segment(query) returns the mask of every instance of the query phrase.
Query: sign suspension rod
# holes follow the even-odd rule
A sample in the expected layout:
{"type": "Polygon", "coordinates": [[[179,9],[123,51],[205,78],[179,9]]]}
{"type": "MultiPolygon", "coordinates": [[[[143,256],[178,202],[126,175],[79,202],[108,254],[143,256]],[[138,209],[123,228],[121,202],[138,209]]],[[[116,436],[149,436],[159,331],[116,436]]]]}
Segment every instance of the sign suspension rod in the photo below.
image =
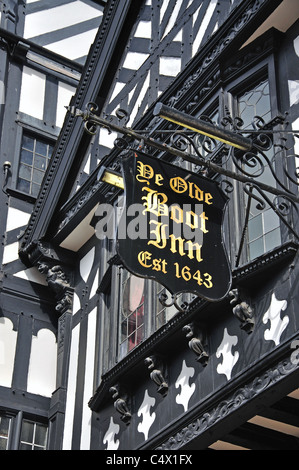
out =
{"type": "Polygon", "coordinates": [[[96,111],[96,105],[94,105],[94,109],[90,103],[89,108],[83,111],[73,106],[66,107],[69,112],[75,117],[81,117],[85,124],[85,128],[88,133],[92,135],[96,133],[96,126],[100,126],[135,139],[142,143],[155,148],[161,151],[166,152],[194,164],[203,166],[215,172],[243,183],[256,186],[265,191],[278,196],[284,197],[291,200],[296,203],[299,203],[299,197],[297,197],[291,193],[288,193],[266,184],[230,170],[224,168],[208,160],[201,159],[189,153],[186,153],[172,147],[165,143],[161,143],[154,139],[143,135],[130,128],[120,126],[115,123],[102,118],[92,113],[95,108],[96,111]],[[91,127],[86,126],[91,124],[91,127]]]}

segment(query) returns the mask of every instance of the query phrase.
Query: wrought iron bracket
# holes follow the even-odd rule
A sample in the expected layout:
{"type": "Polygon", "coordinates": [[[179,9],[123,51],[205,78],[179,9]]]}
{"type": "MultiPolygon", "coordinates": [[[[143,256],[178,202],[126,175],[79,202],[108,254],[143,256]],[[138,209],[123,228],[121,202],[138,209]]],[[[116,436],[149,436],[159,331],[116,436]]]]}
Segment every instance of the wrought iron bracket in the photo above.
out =
{"type": "MultiPolygon", "coordinates": [[[[160,141],[152,137],[145,131],[137,131],[124,125],[127,121],[127,113],[123,110],[119,110],[115,116],[109,116],[105,119],[97,115],[98,107],[93,103],[88,103],[83,111],[74,107],[66,108],[73,116],[82,118],[86,132],[91,135],[95,135],[99,126],[127,137],[116,139],[115,146],[121,150],[152,147],[164,153],[168,153],[198,166],[204,175],[215,174],[223,175],[221,183],[225,192],[229,193],[233,190],[233,186],[226,178],[234,180],[243,184],[243,188],[248,197],[248,206],[254,199],[257,203],[257,207],[262,210],[267,204],[272,208],[295,238],[299,240],[299,236],[288,217],[292,208],[298,214],[299,192],[299,171],[296,160],[299,156],[287,153],[290,149],[286,147],[286,135],[291,134],[299,138],[298,131],[282,129],[274,131],[274,127],[284,125],[285,117],[279,116],[267,124],[260,117],[256,116],[253,123],[253,129],[242,129],[242,122],[240,118],[231,119],[229,115],[222,120],[222,128],[215,126],[208,117],[203,116],[197,120],[190,116],[191,120],[204,121],[205,127],[215,129],[224,139],[226,134],[225,127],[229,126],[231,130],[227,130],[228,139],[235,135],[237,140],[250,142],[250,149],[235,148],[229,145],[219,145],[211,135],[205,136],[201,143],[201,152],[194,143],[195,137],[184,131],[173,130],[170,139],[166,139],[168,143],[160,141]],[[259,179],[266,167],[269,169],[277,187],[267,184],[259,179]],[[281,177],[277,175],[275,164],[266,154],[272,149],[282,168],[282,173],[281,177]],[[274,143],[274,134],[280,135],[280,143],[274,143]],[[242,134],[247,134],[246,139],[242,138],[242,134]],[[269,193],[275,197],[268,197],[269,193]],[[189,152],[191,147],[194,153],[189,152]],[[296,188],[292,192],[291,187],[296,188]]],[[[237,263],[239,259],[247,226],[246,220],[238,256],[237,263]]],[[[153,129],[152,134],[158,132],[153,129]]]]}
{"type": "Polygon", "coordinates": [[[278,196],[284,196],[297,203],[299,203],[299,197],[289,192],[283,191],[249,177],[247,175],[234,172],[216,164],[213,161],[202,158],[198,155],[194,155],[188,152],[184,152],[165,143],[162,143],[155,139],[139,133],[132,129],[118,125],[112,120],[104,119],[94,113],[98,109],[96,104],[92,103],[88,103],[85,110],[83,111],[74,107],[67,107],[67,110],[76,117],[81,117],[84,122],[85,130],[92,135],[96,134],[98,125],[112,131],[125,135],[133,139],[139,141],[142,145],[147,145],[164,152],[168,152],[173,155],[195,164],[200,165],[214,172],[234,179],[241,182],[254,185],[266,191],[278,196]]]}

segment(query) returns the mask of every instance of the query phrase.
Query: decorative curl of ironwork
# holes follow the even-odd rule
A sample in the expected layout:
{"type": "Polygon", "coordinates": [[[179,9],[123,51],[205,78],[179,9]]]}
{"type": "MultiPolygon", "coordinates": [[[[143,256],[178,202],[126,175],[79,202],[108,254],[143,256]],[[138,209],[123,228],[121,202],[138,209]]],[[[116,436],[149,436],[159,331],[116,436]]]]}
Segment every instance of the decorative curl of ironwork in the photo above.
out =
{"type": "Polygon", "coordinates": [[[180,312],[184,312],[188,309],[189,305],[188,302],[184,302],[180,304],[179,305],[178,301],[180,294],[171,295],[171,299],[168,303],[169,297],[165,292],[163,292],[159,294],[159,300],[163,307],[167,308],[170,307],[175,306],[176,309],[180,312]]]}
{"type": "MultiPolygon", "coordinates": [[[[250,150],[241,150],[227,144],[219,143],[217,139],[197,132],[184,130],[180,131],[160,130],[152,131],[148,137],[146,131],[137,131],[120,125],[127,122],[129,116],[125,110],[118,110],[114,116],[106,116],[105,119],[95,114],[98,110],[98,106],[94,103],[88,103],[84,111],[71,107],[67,108],[73,115],[82,117],[86,131],[91,135],[95,134],[98,126],[104,127],[110,132],[115,131],[118,136],[114,145],[121,151],[134,148],[138,145],[147,148],[153,147],[163,152],[168,152],[176,157],[187,161],[193,164],[193,170],[205,176],[214,177],[221,175],[220,183],[224,191],[228,194],[235,188],[229,180],[239,181],[248,197],[248,214],[250,207],[251,200],[256,200],[258,210],[264,210],[269,205],[298,240],[299,235],[295,232],[290,221],[291,209],[295,209],[297,214],[299,176],[298,155],[290,154],[291,149],[286,146],[287,134],[293,134],[294,138],[299,138],[298,131],[287,130],[287,124],[285,116],[278,116],[267,123],[259,116],[254,116],[250,128],[243,129],[244,123],[240,117],[232,118],[228,112],[221,122],[222,126],[221,134],[226,135],[222,131],[229,127],[229,134],[245,134],[248,142],[252,142],[250,150]],[[167,132],[171,132],[170,145],[165,141],[167,132]],[[161,139],[154,139],[157,132],[161,134],[161,139]],[[267,184],[270,175],[272,183],[267,184]]],[[[198,120],[204,121],[209,125],[214,123],[208,116],[201,116],[198,120]]],[[[170,304],[182,311],[175,297],[170,304]]]]}

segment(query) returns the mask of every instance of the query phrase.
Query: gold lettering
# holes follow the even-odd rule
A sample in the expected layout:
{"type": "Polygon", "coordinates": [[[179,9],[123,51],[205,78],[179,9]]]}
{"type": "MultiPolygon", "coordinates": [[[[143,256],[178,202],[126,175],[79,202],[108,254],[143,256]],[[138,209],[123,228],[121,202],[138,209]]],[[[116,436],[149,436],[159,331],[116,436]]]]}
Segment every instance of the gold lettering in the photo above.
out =
{"type": "Polygon", "coordinates": [[[213,202],[209,202],[212,198],[213,200],[213,196],[209,193],[206,193],[205,196],[205,200],[206,204],[207,204],[211,205],[212,203],[213,202]]]}
{"type": "Polygon", "coordinates": [[[156,224],[156,228],[150,231],[152,232],[149,233],[153,233],[156,237],[156,240],[152,240],[148,241],[148,245],[152,244],[153,245],[160,249],[164,249],[166,247],[167,241],[166,234],[166,230],[167,224],[163,224],[154,220],[150,220],[149,224],[156,224]]]}
{"type": "Polygon", "coordinates": [[[202,246],[195,242],[194,243],[190,240],[186,241],[186,243],[188,246],[188,256],[190,259],[194,259],[194,250],[196,253],[196,258],[198,262],[204,261],[203,260],[201,254],[202,246]]]}
{"type": "Polygon", "coordinates": [[[189,182],[189,196],[196,199],[200,202],[203,201],[203,194],[204,194],[202,190],[195,184],[191,182],[189,182]]]}
{"type": "Polygon", "coordinates": [[[166,274],[167,273],[166,268],[167,263],[166,262],[165,260],[158,259],[154,259],[153,262],[153,267],[152,269],[156,271],[161,271],[166,274]]]}
{"type": "Polygon", "coordinates": [[[193,211],[190,211],[186,212],[186,225],[187,225],[192,229],[198,228],[198,218],[197,213],[196,215],[193,211]]]}
{"type": "Polygon", "coordinates": [[[159,182],[162,181],[164,179],[161,174],[157,174],[155,177],[155,184],[159,186],[161,186],[164,184],[159,182]]]}
{"type": "Polygon", "coordinates": [[[152,167],[149,165],[144,164],[140,161],[138,161],[137,164],[137,169],[139,173],[136,177],[136,179],[140,182],[146,182],[149,186],[149,181],[146,181],[150,179],[154,176],[154,171],[152,167]]]}
{"type": "Polygon", "coordinates": [[[201,219],[201,225],[200,229],[205,233],[208,233],[208,230],[206,228],[206,220],[208,220],[208,217],[205,216],[205,212],[204,212],[200,215],[201,219]]]}
{"type": "Polygon", "coordinates": [[[138,261],[142,266],[146,268],[149,268],[153,265],[151,264],[147,264],[147,261],[150,260],[151,260],[152,254],[149,252],[145,251],[141,251],[138,255],[138,261]]]}
{"type": "Polygon", "coordinates": [[[143,196],[142,199],[146,201],[142,204],[145,206],[145,211],[144,209],[143,214],[146,212],[150,212],[158,216],[164,215],[168,215],[168,206],[164,203],[166,203],[168,199],[166,195],[163,193],[159,193],[156,191],[146,187],[142,187],[142,191],[148,191],[148,192],[147,196],[143,196]]]}
{"type": "Polygon", "coordinates": [[[180,237],[176,237],[172,234],[168,236],[171,240],[171,245],[170,249],[173,253],[177,253],[176,242],[178,242],[179,246],[179,253],[181,256],[185,256],[186,253],[184,253],[184,245],[185,239],[183,239],[180,237]]]}
{"type": "Polygon", "coordinates": [[[182,223],[183,223],[183,219],[184,213],[182,209],[178,206],[173,205],[173,206],[170,207],[171,215],[172,216],[170,216],[173,221],[179,224],[182,223]]]}
{"type": "Polygon", "coordinates": [[[171,189],[177,193],[183,193],[187,190],[188,186],[186,182],[183,178],[180,177],[170,178],[170,185],[171,189]]]}

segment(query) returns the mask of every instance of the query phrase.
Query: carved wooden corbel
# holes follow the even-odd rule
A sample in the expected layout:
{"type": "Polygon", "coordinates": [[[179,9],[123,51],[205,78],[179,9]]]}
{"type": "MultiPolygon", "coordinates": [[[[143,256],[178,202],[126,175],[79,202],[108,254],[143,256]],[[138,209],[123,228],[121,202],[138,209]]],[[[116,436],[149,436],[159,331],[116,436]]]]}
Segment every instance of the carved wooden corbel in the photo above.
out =
{"type": "Polygon", "coordinates": [[[147,366],[149,371],[150,371],[150,377],[153,382],[158,386],[157,390],[164,398],[167,394],[168,390],[168,383],[167,383],[161,370],[162,368],[161,360],[159,361],[159,359],[155,356],[148,356],[144,361],[147,366]],[[157,362],[159,362],[159,369],[156,366],[157,362]]]}
{"type": "Polygon", "coordinates": [[[242,291],[237,288],[230,291],[229,295],[231,298],[230,305],[231,303],[232,307],[233,314],[237,317],[241,324],[240,328],[247,332],[247,334],[251,334],[254,328],[255,324],[254,312],[252,308],[246,300],[241,300],[248,296],[242,291]]]}
{"type": "Polygon", "coordinates": [[[120,419],[126,424],[130,424],[131,418],[131,413],[128,407],[127,402],[127,397],[119,397],[120,391],[119,392],[120,387],[118,383],[114,386],[110,387],[109,391],[111,394],[114,401],[114,407],[119,414],[121,415],[120,419]]]}
{"type": "Polygon", "coordinates": [[[70,292],[71,288],[70,282],[63,269],[60,265],[50,266],[46,262],[38,261],[37,266],[39,272],[46,275],[46,280],[50,289],[54,292],[57,303],[55,308],[60,314],[64,313],[67,309],[71,307],[72,301],[70,292]]]}
{"type": "Polygon", "coordinates": [[[194,352],[197,356],[196,360],[201,363],[205,367],[207,364],[209,359],[209,355],[206,350],[206,344],[205,346],[206,340],[205,335],[203,330],[199,330],[193,322],[186,325],[181,330],[186,334],[186,338],[189,339],[189,343],[188,343],[190,350],[194,352]]]}

